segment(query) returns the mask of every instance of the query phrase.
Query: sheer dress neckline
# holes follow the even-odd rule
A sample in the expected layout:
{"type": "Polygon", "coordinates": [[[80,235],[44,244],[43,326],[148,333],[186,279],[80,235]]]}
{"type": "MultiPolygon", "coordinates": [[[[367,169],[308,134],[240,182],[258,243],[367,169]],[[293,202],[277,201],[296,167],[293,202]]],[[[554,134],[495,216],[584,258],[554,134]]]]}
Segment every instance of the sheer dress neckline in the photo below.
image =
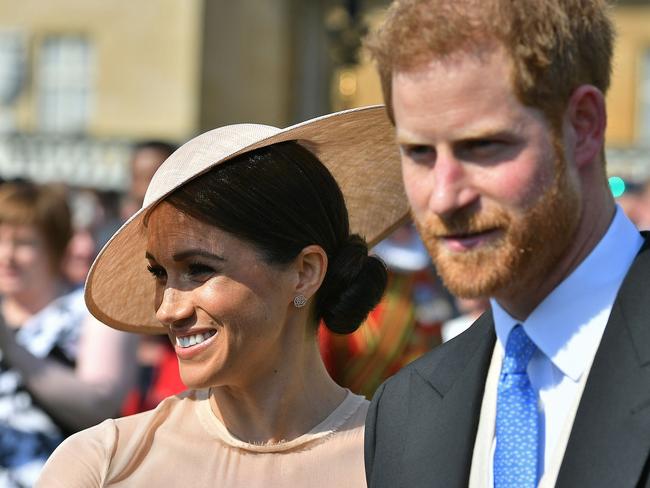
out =
{"type": "Polygon", "coordinates": [[[348,390],[346,396],[339,406],[332,411],[329,416],[305,434],[289,441],[282,441],[275,443],[256,444],[243,441],[232,434],[218,417],[212,411],[209,399],[209,388],[196,391],[198,403],[196,411],[200,421],[207,433],[221,442],[231,447],[256,453],[274,453],[298,450],[308,448],[337,432],[340,428],[365,402],[364,397],[355,394],[348,390]]]}

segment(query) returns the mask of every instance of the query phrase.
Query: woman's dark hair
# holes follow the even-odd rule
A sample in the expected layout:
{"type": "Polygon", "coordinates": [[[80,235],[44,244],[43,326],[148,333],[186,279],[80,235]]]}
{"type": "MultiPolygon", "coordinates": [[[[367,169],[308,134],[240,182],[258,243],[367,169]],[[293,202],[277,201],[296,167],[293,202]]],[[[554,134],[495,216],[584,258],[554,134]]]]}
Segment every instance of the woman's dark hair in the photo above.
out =
{"type": "Polygon", "coordinates": [[[175,191],[166,200],[181,211],[203,222],[214,226],[254,245],[269,264],[288,264],[307,246],[314,244],[321,246],[327,254],[329,263],[325,278],[315,298],[315,320],[322,319],[329,329],[337,333],[349,333],[355,331],[382,297],[387,281],[386,268],[380,260],[368,254],[367,244],[362,237],[350,233],[348,215],[343,196],[338,184],[324,165],[309,151],[295,142],[283,142],[246,153],[218,166],[175,191]]]}

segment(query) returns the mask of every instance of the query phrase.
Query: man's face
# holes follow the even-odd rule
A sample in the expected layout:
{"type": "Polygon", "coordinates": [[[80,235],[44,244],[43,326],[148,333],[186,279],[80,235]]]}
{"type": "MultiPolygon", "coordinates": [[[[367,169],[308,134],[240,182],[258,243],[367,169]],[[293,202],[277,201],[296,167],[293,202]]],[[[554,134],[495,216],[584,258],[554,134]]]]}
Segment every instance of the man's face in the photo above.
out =
{"type": "Polygon", "coordinates": [[[536,287],[566,250],[574,235],[581,213],[581,193],[577,172],[566,161],[562,145],[540,111],[521,104],[512,90],[510,62],[501,49],[479,55],[463,54],[413,70],[395,72],[392,84],[393,104],[398,142],[401,148],[403,177],[416,224],[446,285],[454,294],[465,297],[492,296],[510,296],[525,287],[536,287]]]}

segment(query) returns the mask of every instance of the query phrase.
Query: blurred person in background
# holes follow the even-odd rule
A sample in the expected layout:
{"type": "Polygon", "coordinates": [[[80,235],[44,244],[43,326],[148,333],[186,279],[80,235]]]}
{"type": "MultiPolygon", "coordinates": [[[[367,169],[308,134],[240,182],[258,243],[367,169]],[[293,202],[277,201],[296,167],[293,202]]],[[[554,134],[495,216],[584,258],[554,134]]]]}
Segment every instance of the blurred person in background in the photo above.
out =
{"type": "Polygon", "coordinates": [[[130,180],[128,189],[121,203],[121,216],[123,221],[127,220],[141,208],[149,182],[159,167],[178,147],[170,142],[159,140],[145,140],[134,145],[129,163],[130,171],[130,180]]]}
{"type": "Polygon", "coordinates": [[[61,264],[62,271],[69,284],[75,287],[83,287],[88,272],[98,250],[97,229],[106,222],[97,191],[87,188],[68,188],[67,192],[69,204],[72,216],[72,225],[73,231],[61,264]]]}
{"type": "MultiPolygon", "coordinates": [[[[137,356],[138,366],[138,379],[135,386],[129,393],[122,408],[122,415],[129,415],[152,409],[166,397],[179,393],[186,389],[181,379],[176,355],[172,345],[166,337],[157,335],[142,335],[139,339],[137,356]]],[[[177,148],[173,143],[161,140],[146,140],[138,143],[134,146],[130,160],[130,183],[126,193],[122,199],[120,213],[123,221],[127,220],[141,208],[147,188],[153,175],[160,166],[177,148]]]]}
{"type": "Polygon", "coordinates": [[[335,334],[324,327],[319,328],[319,341],[322,355],[329,372],[338,383],[354,392],[371,398],[378,386],[388,377],[441,342],[440,326],[452,313],[449,295],[435,275],[430,258],[413,225],[409,223],[398,228],[392,235],[375,246],[371,251],[384,261],[388,270],[388,282],[386,291],[380,303],[371,312],[360,328],[352,334],[346,335],[335,334]]]}
{"type": "Polygon", "coordinates": [[[74,287],[83,287],[84,282],[97,251],[96,240],[91,230],[86,228],[76,228],[70,240],[62,265],[63,273],[67,281],[74,287]]]}
{"type": "Polygon", "coordinates": [[[120,405],[134,377],[134,350],[132,337],[101,325],[86,310],[81,289],[75,290],[62,273],[61,266],[72,232],[71,217],[65,194],[61,188],[20,181],[3,183],[0,191],[0,487],[31,486],[48,456],[66,436],[104,419],[118,414],[120,405]]]}

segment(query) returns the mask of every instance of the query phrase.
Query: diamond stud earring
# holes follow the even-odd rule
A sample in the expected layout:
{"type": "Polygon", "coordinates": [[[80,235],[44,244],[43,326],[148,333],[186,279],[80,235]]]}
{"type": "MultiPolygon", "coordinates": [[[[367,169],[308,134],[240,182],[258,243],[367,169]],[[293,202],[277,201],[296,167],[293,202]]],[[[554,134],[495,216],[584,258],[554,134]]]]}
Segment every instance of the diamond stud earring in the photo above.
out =
{"type": "Polygon", "coordinates": [[[294,297],[293,302],[293,303],[296,308],[300,308],[304,307],[307,302],[307,300],[305,296],[301,294],[294,297]]]}

